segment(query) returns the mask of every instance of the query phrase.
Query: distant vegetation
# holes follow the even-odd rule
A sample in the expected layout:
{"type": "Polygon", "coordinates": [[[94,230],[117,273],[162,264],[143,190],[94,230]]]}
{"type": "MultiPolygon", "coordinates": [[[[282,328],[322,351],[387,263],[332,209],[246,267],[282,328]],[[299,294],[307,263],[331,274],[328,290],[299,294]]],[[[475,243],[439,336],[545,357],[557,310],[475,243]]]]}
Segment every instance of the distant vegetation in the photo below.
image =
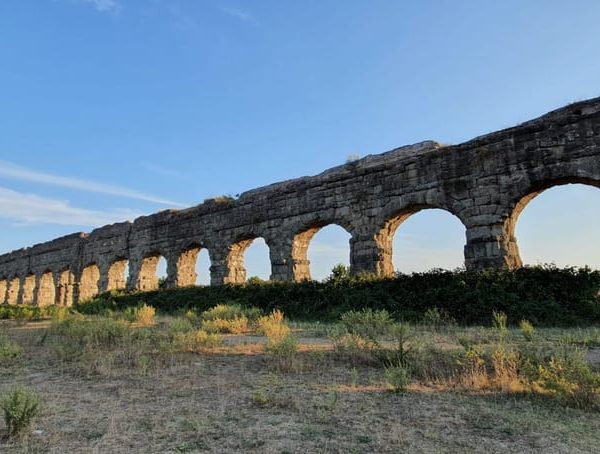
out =
{"type": "Polygon", "coordinates": [[[170,313],[192,309],[202,311],[225,302],[234,302],[242,306],[253,306],[267,312],[277,309],[296,319],[315,320],[334,320],[347,311],[368,308],[378,310],[385,309],[397,320],[411,321],[420,320],[427,312],[434,311],[449,316],[458,323],[464,325],[489,324],[494,311],[506,313],[509,325],[516,325],[525,319],[537,326],[563,326],[586,325],[600,322],[600,271],[587,268],[557,268],[553,266],[526,267],[517,270],[451,271],[436,270],[408,275],[400,274],[393,278],[380,278],[369,276],[351,276],[344,267],[337,266],[325,282],[310,281],[299,283],[267,282],[253,280],[245,285],[228,285],[220,287],[194,287],[171,289],[140,293],[108,293],[79,305],[77,310],[90,314],[127,307],[136,307],[146,303],[163,313],[170,313]]]}

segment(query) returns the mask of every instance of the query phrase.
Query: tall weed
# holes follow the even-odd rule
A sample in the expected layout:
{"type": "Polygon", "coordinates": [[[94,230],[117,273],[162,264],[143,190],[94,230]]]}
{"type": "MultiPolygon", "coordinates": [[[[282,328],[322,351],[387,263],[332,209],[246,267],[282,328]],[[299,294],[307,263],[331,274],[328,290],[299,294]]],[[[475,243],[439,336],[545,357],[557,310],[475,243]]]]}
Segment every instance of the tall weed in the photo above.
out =
{"type": "Polygon", "coordinates": [[[15,436],[22,432],[29,427],[39,412],[40,401],[36,393],[29,389],[24,387],[19,387],[12,390],[0,397],[0,405],[4,415],[4,419],[8,432],[8,436],[15,436]]]}

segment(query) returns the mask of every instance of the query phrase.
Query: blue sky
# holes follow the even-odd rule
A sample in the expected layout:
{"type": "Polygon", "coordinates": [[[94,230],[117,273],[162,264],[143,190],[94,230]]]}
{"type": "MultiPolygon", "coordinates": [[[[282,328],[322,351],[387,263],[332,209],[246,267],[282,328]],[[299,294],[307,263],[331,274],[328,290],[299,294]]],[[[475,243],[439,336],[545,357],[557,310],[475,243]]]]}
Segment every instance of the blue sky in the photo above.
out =
{"type": "MultiPolygon", "coordinates": [[[[0,5],[0,230],[0,251],[7,251],[65,234],[171,207],[193,205],[218,194],[234,194],[276,181],[313,174],[346,161],[350,154],[364,155],[427,139],[451,144],[518,123],[573,101],[600,96],[600,30],[600,2],[594,0],[410,1],[294,0],[254,1],[148,0],[1,0],[0,5]]],[[[523,213],[516,229],[524,261],[600,266],[600,190],[576,186],[553,189],[535,199],[523,213]]],[[[460,266],[465,229],[449,215],[432,211],[417,214],[400,227],[395,240],[395,264],[404,271],[460,266]]],[[[333,227],[316,236],[310,252],[315,276],[323,276],[335,262],[347,260],[347,236],[333,227]]],[[[257,246],[248,251],[248,274],[268,275],[262,250],[257,246]]]]}

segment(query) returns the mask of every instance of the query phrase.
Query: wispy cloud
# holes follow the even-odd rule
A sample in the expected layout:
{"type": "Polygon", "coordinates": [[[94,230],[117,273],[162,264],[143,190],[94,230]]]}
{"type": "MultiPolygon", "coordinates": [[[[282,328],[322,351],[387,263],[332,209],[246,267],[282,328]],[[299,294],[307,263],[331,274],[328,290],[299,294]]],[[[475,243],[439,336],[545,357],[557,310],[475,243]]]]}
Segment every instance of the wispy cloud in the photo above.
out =
{"type": "Polygon", "coordinates": [[[165,167],[164,166],[151,163],[144,163],[144,168],[153,173],[161,176],[172,177],[180,177],[182,173],[176,170],[165,167]]]}
{"type": "Polygon", "coordinates": [[[80,3],[90,4],[92,6],[99,12],[106,13],[117,13],[121,11],[122,5],[116,0],[76,0],[80,3]]]}
{"type": "Polygon", "coordinates": [[[18,225],[48,224],[61,225],[70,225],[96,227],[117,222],[132,220],[142,214],[127,210],[105,211],[83,209],[71,206],[68,201],[54,199],[32,194],[18,192],[11,189],[0,187],[0,217],[13,221],[18,225]]]}
{"type": "Polygon", "coordinates": [[[249,23],[254,25],[258,25],[258,20],[253,14],[246,10],[240,8],[234,7],[229,7],[221,6],[219,9],[225,14],[229,16],[239,20],[243,22],[249,23]]]}
{"type": "Polygon", "coordinates": [[[177,202],[141,192],[128,188],[74,178],[54,175],[22,167],[10,162],[0,161],[0,176],[14,179],[39,183],[79,190],[89,192],[105,194],[156,203],[164,205],[182,207],[187,205],[177,202]]]}

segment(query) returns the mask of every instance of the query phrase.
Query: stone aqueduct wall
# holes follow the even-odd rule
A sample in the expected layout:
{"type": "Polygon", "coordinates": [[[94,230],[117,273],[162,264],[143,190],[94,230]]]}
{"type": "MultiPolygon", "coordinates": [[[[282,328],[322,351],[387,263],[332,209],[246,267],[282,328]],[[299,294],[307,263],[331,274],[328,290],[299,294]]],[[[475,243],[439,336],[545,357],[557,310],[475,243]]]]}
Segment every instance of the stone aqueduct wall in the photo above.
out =
{"type": "Polygon", "coordinates": [[[330,169],[316,176],[290,180],[247,192],[235,200],[211,200],[186,210],[168,210],[127,222],[101,227],[88,234],[77,233],[0,256],[0,304],[69,304],[107,290],[122,288],[148,290],[157,288],[156,265],[161,255],[167,259],[167,286],[189,286],[196,282],[195,264],[199,249],[207,248],[211,261],[211,285],[245,282],[244,251],[256,237],[263,237],[269,247],[273,280],[297,281],[310,278],[307,250],[311,238],[323,226],[334,223],[343,227],[351,234],[350,247],[352,273],[369,272],[387,276],[392,273],[392,237],[399,225],[417,211],[428,208],[441,208],[457,216],[466,228],[465,265],[471,269],[490,267],[519,267],[521,262],[514,234],[516,220],[523,207],[535,196],[548,187],[568,183],[583,183],[600,187],[600,98],[570,105],[518,126],[483,136],[459,145],[442,146],[434,142],[425,142],[397,149],[330,169]],[[125,282],[125,267],[129,265],[129,280],[125,282]]]}

